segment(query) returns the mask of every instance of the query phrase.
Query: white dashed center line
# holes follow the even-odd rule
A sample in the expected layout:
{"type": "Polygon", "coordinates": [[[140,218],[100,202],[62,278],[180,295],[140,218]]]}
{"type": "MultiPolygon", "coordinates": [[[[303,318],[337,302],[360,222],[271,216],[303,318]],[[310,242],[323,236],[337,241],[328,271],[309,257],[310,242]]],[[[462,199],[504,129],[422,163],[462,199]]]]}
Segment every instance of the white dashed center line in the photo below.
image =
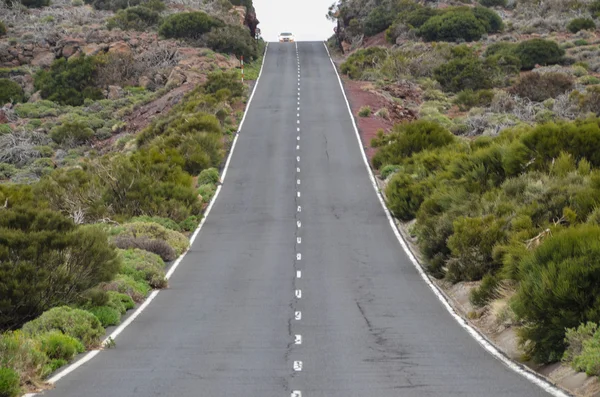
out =
{"type": "MultiPolygon", "coordinates": [[[[296,146],[296,150],[299,151],[300,147],[299,143],[300,139],[300,115],[301,77],[299,53],[298,48],[298,44],[296,43],[296,49],[298,68],[298,72],[297,89],[298,93],[297,104],[297,131],[298,133],[296,138],[297,142],[296,146]]],[[[296,218],[297,222],[297,230],[296,234],[300,234],[300,229],[302,225],[300,218],[302,211],[302,207],[299,201],[301,194],[299,189],[301,182],[300,178],[297,178],[296,182],[297,206],[296,218]]],[[[298,269],[302,256],[301,252],[296,252],[296,261],[295,265],[296,269],[296,281],[302,278],[302,270],[298,269]]],[[[303,361],[294,360],[293,363],[293,371],[300,372],[303,368],[303,361]]],[[[302,334],[294,334],[294,345],[302,345],[302,334]]],[[[294,294],[296,299],[302,299],[302,289],[296,288],[296,284],[294,284],[295,289],[294,294]]],[[[302,392],[299,390],[293,390],[291,393],[291,397],[302,397],[302,392]]],[[[296,321],[300,321],[302,317],[301,311],[295,311],[294,318],[296,321]]],[[[300,169],[299,165],[300,161],[300,156],[296,156],[296,160],[298,164],[295,171],[300,174],[300,169]]],[[[300,245],[302,241],[302,237],[296,236],[296,244],[300,245]]]]}

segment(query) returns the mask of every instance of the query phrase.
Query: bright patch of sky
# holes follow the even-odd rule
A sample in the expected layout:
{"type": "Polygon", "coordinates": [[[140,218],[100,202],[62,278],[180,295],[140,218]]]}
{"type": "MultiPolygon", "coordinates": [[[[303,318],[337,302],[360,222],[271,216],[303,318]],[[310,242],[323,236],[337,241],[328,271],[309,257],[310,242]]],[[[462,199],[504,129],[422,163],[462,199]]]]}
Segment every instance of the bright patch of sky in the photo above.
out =
{"type": "Polygon", "coordinates": [[[277,41],[279,33],[286,32],[294,33],[297,41],[321,41],[326,40],[333,35],[333,31],[334,23],[327,20],[326,16],[329,7],[335,0],[253,0],[257,15],[260,22],[258,26],[261,32],[262,38],[266,41],[277,41]]]}

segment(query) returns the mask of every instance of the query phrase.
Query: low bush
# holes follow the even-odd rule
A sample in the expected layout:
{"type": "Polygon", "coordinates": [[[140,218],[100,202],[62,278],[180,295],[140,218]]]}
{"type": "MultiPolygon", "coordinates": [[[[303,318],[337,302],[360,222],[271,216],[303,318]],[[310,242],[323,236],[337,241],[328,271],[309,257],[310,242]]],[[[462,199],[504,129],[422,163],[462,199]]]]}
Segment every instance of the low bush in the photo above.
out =
{"type": "Polygon", "coordinates": [[[145,251],[137,249],[131,249],[127,250],[121,251],[122,262],[121,273],[129,276],[138,281],[146,281],[151,288],[162,288],[166,287],[165,270],[164,272],[165,265],[163,261],[158,255],[145,251]]]}
{"type": "Polygon", "coordinates": [[[125,224],[118,229],[118,235],[125,237],[157,239],[167,242],[175,251],[177,255],[181,255],[189,246],[189,241],[185,236],[178,232],[168,229],[157,223],[134,222],[125,224]]]}
{"type": "Polygon", "coordinates": [[[351,54],[340,67],[342,73],[347,75],[352,79],[360,79],[364,71],[375,68],[388,57],[387,49],[380,47],[370,47],[365,49],[360,49],[351,54]]]}
{"type": "Polygon", "coordinates": [[[198,217],[194,216],[190,216],[180,223],[181,228],[185,231],[189,232],[193,231],[197,228],[199,224],[199,220],[198,217]]]}
{"type": "Polygon", "coordinates": [[[503,30],[504,26],[502,20],[498,14],[494,11],[488,8],[482,7],[474,7],[471,11],[476,18],[484,24],[487,33],[497,33],[503,30]]]}
{"type": "Polygon", "coordinates": [[[0,289],[2,293],[0,300],[0,329],[15,328],[36,317],[49,308],[60,305],[74,303],[77,299],[80,293],[96,285],[100,282],[110,280],[119,268],[119,263],[114,247],[109,245],[107,235],[97,227],[82,227],[76,228],[72,221],[55,212],[28,208],[4,209],[0,221],[0,289]]]}
{"type": "Polygon", "coordinates": [[[0,397],[18,397],[21,393],[20,382],[20,378],[18,373],[14,370],[10,368],[4,368],[0,367],[0,397]]]}
{"type": "MultiPolygon", "coordinates": [[[[23,90],[21,86],[17,83],[9,79],[0,78],[0,102],[1,106],[7,103],[15,103],[23,101],[23,90]]],[[[2,36],[1,31],[0,27],[0,36],[2,36]]]]}
{"type": "Polygon", "coordinates": [[[419,28],[418,33],[423,38],[428,41],[446,41],[453,42],[459,40],[463,40],[469,42],[478,40],[487,32],[486,28],[486,24],[476,17],[472,12],[454,11],[447,11],[441,15],[435,16],[429,19],[419,28]]]}
{"type": "Polygon", "coordinates": [[[471,291],[469,298],[470,302],[474,305],[479,307],[483,307],[493,299],[495,298],[495,292],[498,285],[498,279],[490,274],[486,274],[482,279],[480,285],[476,288],[471,291]]]}
{"type": "Polygon", "coordinates": [[[166,241],[159,239],[151,239],[144,237],[140,238],[136,238],[128,236],[117,236],[114,240],[115,246],[121,249],[127,250],[128,249],[140,249],[157,255],[165,261],[172,261],[176,259],[177,255],[175,251],[166,241]]]}
{"type": "Polygon", "coordinates": [[[121,315],[120,315],[119,311],[112,307],[108,306],[102,306],[98,307],[93,307],[87,310],[98,318],[103,327],[113,326],[119,324],[121,315]]]}
{"type": "Polygon", "coordinates": [[[460,110],[465,111],[470,109],[473,107],[486,107],[490,105],[494,97],[494,92],[491,90],[483,90],[473,91],[472,89],[468,89],[459,92],[455,98],[454,103],[459,106],[460,110]]]}
{"type": "Polygon", "coordinates": [[[130,7],[143,6],[147,8],[158,12],[163,11],[165,7],[164,3],[160,0],[85,0],[85,3],[91,5],[95,8],[99,10],[108,10],[116,12],[123,9],[130,7]]]}
{"type": "Polygon", "coordinates": [[[405,18],[404,22],[410,26],[416,29],[420,28],[423,25],[431,18],[440,14],[437,10],[430,7],[422,7],[408,13],[405,18]]]}
{"type": "Polygon", "coordinates": [[[448,268],[446,276],[449,281],[456,282],[464,280],[469,281],[479,280],[486,274],[493,272],[500,264],[495,263],[492,257],[492,251],[495,245],[501,243],[505,237],[504,226],[504,222],[491,215],[484,217],[461,217],[454,221],[453,228],[453,233],[447,241],[448,248],[450,248],[452,257],[448,264],[448,268]]]}
{"type": "Polygon", "coordinates": [[[67,121],[52,129],[50,133],[52,140],[61,145],[68,147],[74,147],[88,143],[94,135],[94,131],[88,127],[86,123],[79,121],[67,121]]]}
{"type": "Polygon", "coordinates": [[[207,203],[210,202],[216,191],[216,187],[212,184],[203,184],[205,185],[200,185],[197,190],[198,195],[199,195],[203,203],[207,203]]]}
{"type": "Polygon", "coordinates": [[[398,165],[389,164],[382,167],[381,166],[380,174],[381,178],[385,180],[386,179],[391,175],[395,173],[400,169],[400,165],[398,165]]]}
{"type": "Polygon", "coordinates": [[[511,92],[523,98],[527,98],[533,101],[541,102],[550,98],[555,98],[560,95],[573,89],[574,83],[573,78],[566,74],[557,72],[541,73],[531,72],[523,75],[511,90],[511,92]]]}
{"type": "Polygon", "coordinates": [[[563,361],[570,363],[573,368],[577,371],[585,372],[589,376],[600,376],[600,330],[597,324],[592,322],[580,325],[577,329],[573,328],[567,329],[565,336],[565,341],[568,347],[563,357],[563,361]]]}
{"type": "Polygon", "coordinates": [[[215,168],[209,168],[204,170],[202,170],[197,179],[197,185],[212,184],[216,184],[220,181],[220,176],[219,171],[215,168]]]}
{"type": "Polygon", "coordinates": [[[582,30],[591,30],[595,29],[596,26],[593,20],[589,18],[577,18],[573,19],[568,23],[567,28],[571,33],[576,33],[582,30]]]}
{"type": "Polygon", "coordinates": [[[26,7],[31,8],[37,8],[46,7],[50,5],[50,0],[21,0],[20,3],[26,7]]]}
{"type": "Polygon", "coordinates": [[[437,123],[423,120],[413,122],[404,124],[397,124],[394,128],[392,133],[385,135],[381,134],[371,142],[372,146],[380,148],[373,158],[373,164],[376,169],[380,169],[383,165],[392,164],[401,164],[404,159],[424,150],[439,148],[454,142],[454,136],[447,130],[437,123]]]}
{"type": "Polygon", "coordinates": [[[213,18],[204,12],[197,11],[195,12],[188,12],[172,14],[165,18],[159,29],[159,34],[166,38],[181,38],[196,39],[213,29],[225,25],[220,21],[213,18]]]}
{"type": "Polygon", "coordinates": [[[256,40],[250,35],[248,30],[245,26],[231,25],[215,28],[204,36],[207,47],[217,52],[234,55],[239,59],[242,55],[245,61],[250,62],[257,59],[260,55],[260,49],[256,40]]]}
{"type": "Polygon", "coordinates": [[[129,222],[143,222],[148,223],[148,222],[160,224],[162,226],[168,229],[173,230],[179,232],[181,231],[181,227],[174,221],[172,219],[154,216],[138,216],[132,218],[129,222]]]}
{"type": "Polygon", "coordinates": [[[558,63],[562,61],[565,51],[559,47],[557,43],[553,41],[541,39],[530,39],[530,40],[519,42],[514,49],[514,54],[521,60],[522,69],[529,70],[534,68],[536,64],[543,65],[550,65],[558,63]]]}
{"type": "Polygon", "coordinates": [[[136,7],[131,7],[124,10],[119,10],[116,15],[107,21],[107,28],[110,30],[117,28],[124,30],[131,30],[144,31],[151,27],[158,25],[160,21],[160,15],[158,12],[143,6],[134,6],[136,7]]]}
{"type": "Polygon", "coordinates": [[[78,106],[82,105],[85,99],[97,100],[103,97],[100,89],[96,87],[94,81],[96,74],[98,65],[96,59],[90,56],[76,56],[69,59],[61,58],[54,61],[49,70],[40,70],[35,76],[34,84],[36,89],[41,91],[41,95],[45,99],[65,105],[78,106]]]}
{"type": "Polygon", "coordinates": [[[9,368],[17,372],[20,378],[25,382],[32,380],[39,380],[47,371],[46,367],[48,360],[47,356],[40,350],[40,345],[39,341],[21,331],[9,331],[0,334],[0,367],[5,368],[9,368]]]}
{"type": "Polygon", "coordinates": [[[124,315],[126,311],[135,308],[135,303],[129,295],[122,293],[114,291],[108,291],[107,293],[109,297],[109,305],[113,305],[118,306],[117,301],[123,307],[124,311],[122,309],[121,312],[124,315]]]}
{"type": "Polygon", "coordinates": [[[132,277],[125,275],[119,274],[110,282],[102,284],[102,288],[107,291],[113,291],[125,294],[129,296],[136,302],[140,302],[145,299],[149,292],[150,292],[150,288],[147,283],[139,281],[135,281],[132,277]]]}
{"type": "Polygon", "coordinates": [[[53,308],[45,312],[37,318],[23,325],[23,332],[30,335],[40,335],[52,331],[59,331],[68,336],[75,338],[81,342],[87,347],[93,347],[97,345],[105,331],[100,322],[94,315],[84,310],[72,308],[67,306],[53,308]]]}
{"type": "Polygon", "coordinates": [[[0,37],[5,36],[7,32],[7,29],[5,25],[1,20],[0,23],[0,37]]]}
{"type": "Polygon", "coordinates": [[[489,7],[506,7],[507,3],[507,0],[479,0],[479,2],[482,6],[489,7]]]}
{"type": "Polygon", "coordinates": [[[476,57],[462,57],[460,58],[455,58],[441,65],[434,70],[434,77],[442,86],[445,90],[455,92],[469,89],[474,90],[487,89],[493,86],[492,74],[486,64],[476,57]]]}
{"type": "Polygon", "coordinates": [[[78,339],[64,334],[58,330],[54,330],[39,336],[40,345],[40,349],[50,360],[61,360],[70,361],[77,354],[85,351],[85,347],[78,339]]]}
{"type": "Polygon", "coordinates": [[[368,117],[371,115],[372,111],[370,107],[368,106],[365,106],[361,107],[358,113],[358,116],[361,117],[368,117]]]}
{"type": "Polygon", "coordinates": [[[227,89],[231,97],[240,97],[244,95],[244,86],[241,82],[238,74],[234,71],[227,72],[216,72],[210,73],[204,87],[205,91],[210,94],[216,94],[227,89]]]}
{"type": "Polygon", "coordinates": [[[513,303],[513,308],[518,316],[525,324],[520,333],[527,353],[537,362],[549,362],[561,359],[566,347],[564,339],[566,329],[576,327],[589,321],[596,322],[600,321],[600,313],[597,306],[597,298],[600,294],[600,262],[596,260],[600,254],[600,227],[593,225],[582,225],[563,230],[546,239],[521,265],[521,282],[513,303]]]}
{"type": "Polygon", "coordinates": [[[410,176],[403,173],[395,173],[392,177],[387,186],[385,191],[390,211],[400,220],[407,221],[414,218],[418,209],[423,202],[430,189],[427,185],[415,180],[410,176]]]}

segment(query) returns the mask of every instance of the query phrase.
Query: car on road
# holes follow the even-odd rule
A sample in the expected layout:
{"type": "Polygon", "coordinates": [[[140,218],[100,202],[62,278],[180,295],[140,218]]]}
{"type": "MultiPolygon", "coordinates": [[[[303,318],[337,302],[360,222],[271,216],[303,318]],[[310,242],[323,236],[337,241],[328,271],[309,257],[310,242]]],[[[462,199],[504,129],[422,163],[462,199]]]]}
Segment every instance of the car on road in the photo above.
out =
{"type": "Polygon", "coordinates": [[[279,42],[294,42],[295,40],[295,38],[293,34],[288,32],[283,32],[285,33],[280,33],[279,37],[279,42]]]}

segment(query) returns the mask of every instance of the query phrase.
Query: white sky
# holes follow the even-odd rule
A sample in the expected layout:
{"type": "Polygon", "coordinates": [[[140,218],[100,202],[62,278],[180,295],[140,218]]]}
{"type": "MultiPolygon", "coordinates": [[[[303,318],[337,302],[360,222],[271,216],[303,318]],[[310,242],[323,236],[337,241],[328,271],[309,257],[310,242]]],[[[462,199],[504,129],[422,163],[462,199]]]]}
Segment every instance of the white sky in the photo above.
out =
{"type": "Polygon", "coordinates": [[[277,41],[278,34],[282,32],[290,32],[294,34],[297,41],[319,41],[328,39],[333,33],[334,24],[326,19],[326,15],[329,7],[335,0],[253,0],[257,15],[260,22],[258,26],[261,31],[261,35],[265,41],[277,41]]]}

